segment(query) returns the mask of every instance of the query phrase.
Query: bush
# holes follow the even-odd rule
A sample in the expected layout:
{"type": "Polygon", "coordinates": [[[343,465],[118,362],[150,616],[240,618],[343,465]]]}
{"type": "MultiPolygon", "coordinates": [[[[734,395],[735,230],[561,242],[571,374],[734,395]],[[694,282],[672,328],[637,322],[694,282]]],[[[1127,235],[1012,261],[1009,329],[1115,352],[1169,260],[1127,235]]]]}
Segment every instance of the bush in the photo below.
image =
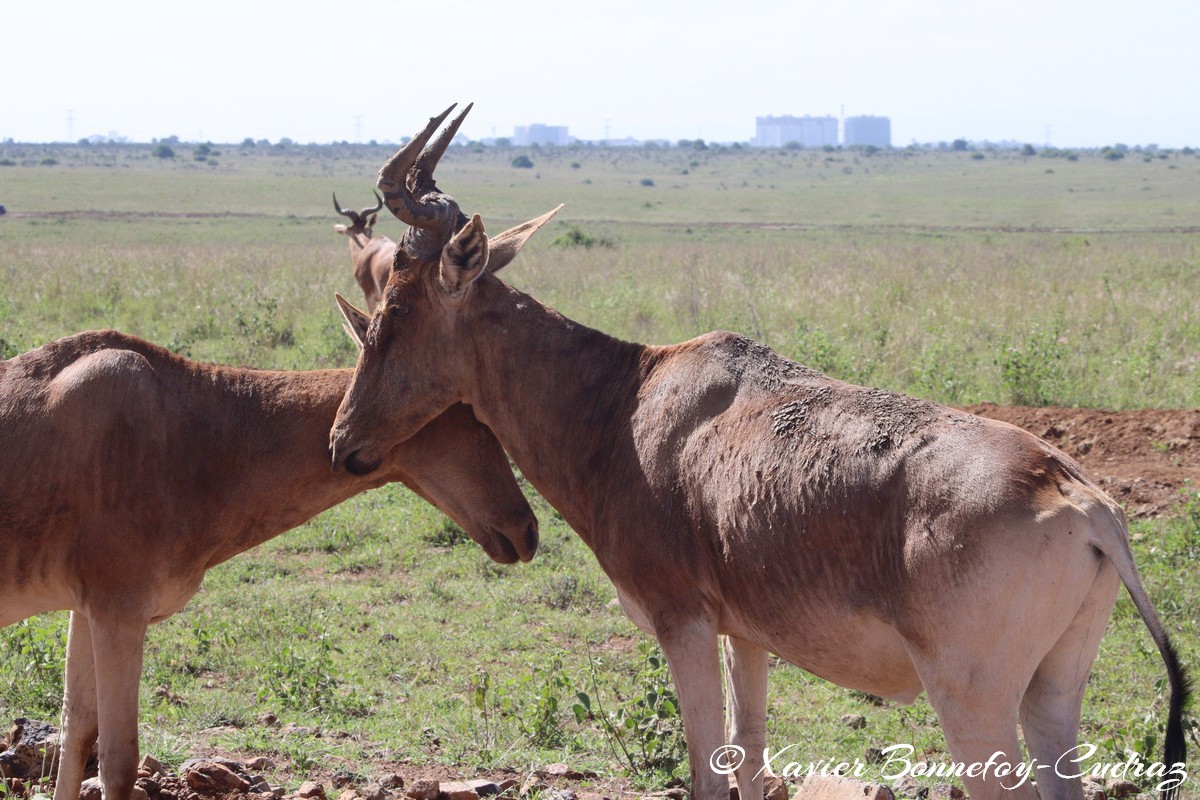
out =
{"type": "Polygon", "coordinates": [[[152,152],[153,156],[160,159],[175,159],[175,154],[172,148],[165,144],[158,144],[152,152]]]}
{"type": "Polygon", "coordinates": [[[644,178],[640,180],[640,185],[646,187],[653,187],[655,184],[654,180],[650,178],[644,178]]]}
{"type": "Polygon", "coordinates": [[[614,242],[604,237],[595,237],[586,233],[576,226],[572,226],[569,230],[555,238],[552,242],[552,246],[565,248],[578,247],[591,248],[595,246],[606,247],[612,247],[614,242]]]}
{"type": "Polygon", "coordinates": [[[512,159],[511,166],[515,168],[530,169],[534,167],[534,164],[528,156],[524,155],[520,155],[512,159]]]}
{"type": "Polygon", "coordinates": [[[1066,345],[1060,341],[1057,328],[1046,332],[1034,326],[1021,347],[1011,344],[1002,351],[996,360],[1002,380],[1010,395],[1010,402],[1018,405],[1035,406],[1049,405],[1054,401],[1063,384],[1063,367],[1068,354],[1066,345]]]}

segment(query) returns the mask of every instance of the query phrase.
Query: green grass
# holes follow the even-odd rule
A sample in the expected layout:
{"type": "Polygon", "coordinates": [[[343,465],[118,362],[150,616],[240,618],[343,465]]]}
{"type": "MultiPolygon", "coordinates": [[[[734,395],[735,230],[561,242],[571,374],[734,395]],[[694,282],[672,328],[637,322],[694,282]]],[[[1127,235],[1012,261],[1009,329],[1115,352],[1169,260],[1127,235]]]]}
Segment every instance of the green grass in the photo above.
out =
{"type": "MultiPolygon", "coordinates": [[[[569,149],[527,151],[534,168],[512,169],[514,151],[450,152],[438,180],[496,232],[566,201],[564,212],[504,276],[577,320],[628,338],[665,344],[720,327],[744,332],[803,362],[848,379],[957,403],[1018,400],[1122,408],[1200,406],[1200,195],[1195,188],[1200,159],[1178,153],[1112,162],[1085,152],[1075,161],[997,153],[859,153],[569,149]]],[[[464,771],[558,761],[658,788],[675,772],[678,740],[653,650],[613,604],[614,592],[577,536],[533,493],[545,543],[532,565],[494,566],[437,512],[397,486],[360,496],[213,571],[187,609],[150,631],[142,693],[142,747],[175,764],[204,744],[236,752],[275,754],[282,777],[339,769],[362,775],[382,760],[451,765],[464,771]],[[291,735],[255,722],[265,712],[325,731],[321,738],[291,735]],[[605,721],[634,725],[617,743],[605,721]]],[[[345,240],[334,233],[330,191],[350,205],[364,204],[388,148],[218,149],[217,166],[193,161],[186,145],[166,164],[142,148],[0,146],[0,200],[11,212],[0,220],[0,354],[8,356],[81,329],[116,326],[202,360],[291,368],[350,365],[355,357],[331,302],[335,290],[357,301],[345,240]]],[[[945,743],[929,705],[879,705],[781,664],[772,668],[768,740],[774,748],[795,742],[808,758],[864,759],[869,748],[906,742],[930,760],[945,756],[945,743]],[[864,729],[841,723],[846,713],[866,717],[864,729]]],[[[1084,738],[1118,761],[1126,748],[1159,754],[1164,707],[1161,663],[1127,599],[1121,599],[1105,640],[1084,708],[1084,738]]],[[[1199,591],[1200,498],[1177,518],[1135,525],[1138,564],[1186,663],[1200,664],[1199,591]]],[[[0,630],[0,717],[58,715],[66,617],[51,614],[0,630]]],[[[400,225],[383,219],[376,232],[396,236],[400,225]]]]}

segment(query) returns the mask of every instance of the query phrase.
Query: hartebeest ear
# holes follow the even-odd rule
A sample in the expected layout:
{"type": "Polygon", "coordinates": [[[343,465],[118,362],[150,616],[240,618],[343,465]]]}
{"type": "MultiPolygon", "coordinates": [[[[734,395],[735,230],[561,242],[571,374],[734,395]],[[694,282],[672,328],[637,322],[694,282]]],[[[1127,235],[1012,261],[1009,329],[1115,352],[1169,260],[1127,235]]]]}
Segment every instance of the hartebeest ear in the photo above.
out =
{"type": "Polygon", "coordinates": [[[342,296],[335,292],[335,298],[345,319],[344,327],[347,333],[359,348],[363,348],[363,343],[370,320],[370,316],[353,305],[342,296]]]}
{"type": "Polygon", "coordinates": [[[341,234],[346,234],[348,229],[347,226],[340,224],[334,224],[335,231],[341,234]]]}
{"type": "Polygon", "coordinates": [[[459,294],[471,285],[486,269],[489,257],[489,244],[481,218],[477,213],[443,248],[440,266],[440,278],[443,288],[452,295],[459,294]]]}
{"type": "Polygon", "coordinates": [[[564,207],[561,203],[559,206],[547,213],[535,219],[525,222],[491,238],[489,243],[490,254],[487,266],[488,271],[495,273],[512,261],[531,237],[564,207]]]}

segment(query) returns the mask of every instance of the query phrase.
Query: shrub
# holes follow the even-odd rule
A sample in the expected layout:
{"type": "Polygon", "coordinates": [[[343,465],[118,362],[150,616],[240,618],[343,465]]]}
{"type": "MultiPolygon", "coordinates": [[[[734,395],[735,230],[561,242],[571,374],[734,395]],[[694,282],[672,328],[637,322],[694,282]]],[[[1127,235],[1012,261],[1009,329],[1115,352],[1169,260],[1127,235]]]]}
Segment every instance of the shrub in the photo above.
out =
{"type": "Polygon", "coordinates": [[[603,237],[596,237],[586,233],[576,226],[572,227],[552,241],[552,246],[565,248],[578,247],[590,248],[595,246],[606,247],[612,247],[613,243],[610,239],[603,237]]]}
{"type": "Polygon", "coordinates": [[[1054,401],[1063,383],[1063,366],[1068,355],[1066,346],[1059,338],[1057,327],[1050,331],[1043,331],[1035,325],[1021,347],[1011,344],[1005,347],[996,360],[1003,382],[1009,393],[1011,402],[1018,405],[1037,406],[1047,405],[1054,401]]]}
{"type": "Polygon", "coordinates": [[[646,187],[653,187],[655,184],[654,180],[650,178],[644,178],[640,180],[640,185],[646,187]]]}
{"type": "Polygon", "coordinates": [[[160,159],[175,159],[175,154],[171,147],[165,144],[158,144],[152,152],[153,156],[160,159]]]}
{"type": "Polygon", "coordinates": [[[511,166],[515,168],[529,169],[534,167],[534,164],[530,158],[526,155],[520,155],[512,159],[511,166]]]}

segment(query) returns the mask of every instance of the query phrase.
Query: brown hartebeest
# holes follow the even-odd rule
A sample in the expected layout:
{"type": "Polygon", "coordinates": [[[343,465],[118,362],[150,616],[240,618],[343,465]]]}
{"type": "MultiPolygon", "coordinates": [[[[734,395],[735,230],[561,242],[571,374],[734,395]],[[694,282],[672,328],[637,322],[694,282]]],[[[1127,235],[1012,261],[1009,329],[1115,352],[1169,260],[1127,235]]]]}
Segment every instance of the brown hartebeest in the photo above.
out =
{"type": "MultiPolygon", "coordinates": [[[[694,798],[726,800],[728,778],[713,768],[729,763],[722,736],[719,636],[724,633],[731,741],[746,757],[733,771],[743,798],[761,797],[768,651],[834,683],[906,703],[926,690],[974,800],[1033,800],[1033,784],[1005,771],[1019,765],[1018,718],[1029,750],[1042,800],[1083,799],[1081,781],[1057,761],[1076,748],[1083,690],[1120,585],[1124,584],[1165,661],[1171,688],[1162,789],[1172,794],[1186,765],[1181,717],[1189,684],[1134,565],[1122,511],[1065,453],[1015,427],[883,390],[853,386],[797,364],[742,336],[718,331],[672,347],[623,342],[569,320],[493,276],[511,259],[512,232],[488,240],[478,215],[467,222],[449,196],[410,191],[431,182],[415,153],[444,115],[386,163],[378,180],[388,206],[424,240],[421,256],[399,260],[367,330],[353,381],[330,436],[335,467],[370,464],[452,403],[468,402],[531,482],[593,550],[631,620],[658,639],[675,678],[689,748],[694,798]]],[[[553,213],[522,226],[526,237],[553,213]]]]}
{"type": "Polygon", "coordinates": [[[130,335],[109,331],[78,333],[0,364],[0,627],[48,610],[71,609],[60,760],[55,800],[76,800],[87,755],[98,735],[101,779],[106,800],[129,800],[136,776],[138,688],[146,626],[176,613],[198,589],[206,570],[358,493],[391,481],[401,481],[451,516],[497,561],[529,560],[537,547],[537,524],[497,442],[464,406],[451,407],[412,439],[382,455],[378,469],[365,477],[329,472],[328,429],[351,378],[351,370],[277,372],[198,364],[130,335]]]}
{"type": "Polygon", "coordinates": [[[363,292],[368,311],[373,310],[378,303],[391,270],[396,246],[395,242],[385,236],[373,237],[373,228],[377,218],[377,213],[383,206],[383,200],[376,195],[378,202],[376,206],[363,209],[359,212],[342,209],[333,193],[334,209],[350,220],[351,225],[334,224],[336,232],[347,236],[354,267],[355,278],[363,292]]]}

